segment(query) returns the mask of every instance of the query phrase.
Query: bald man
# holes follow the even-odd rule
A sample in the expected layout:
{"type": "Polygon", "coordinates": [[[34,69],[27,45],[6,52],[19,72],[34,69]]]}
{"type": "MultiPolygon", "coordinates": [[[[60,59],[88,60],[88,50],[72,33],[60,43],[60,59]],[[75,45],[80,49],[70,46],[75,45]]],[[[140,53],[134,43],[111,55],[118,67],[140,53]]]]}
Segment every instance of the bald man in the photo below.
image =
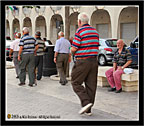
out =
{"type": "Polygon", "coordinates": [[[113,68],[110,69],[105,72],[106,76],[111,88],[107,91],[115,91],[115,93],[120,93],[122,91],[121,80],[121,75],[125,73],[122,71],[132,63],[132,58],[131,54],[129,50],[124,48],[124,44],[123,40],[118,40],[117,43],[117,48],[118,48],[116,52],[114,53],[113,62],[113,68]]]}
{"type": "Polygon", "coordinates": [[[64,38],[64,34],[61,30],[58,34],[59,38],[56,42],[56,44],[54,50],[55,52],[54,57],[54,61],[56,64],[60,77],[60,81],[58,81],[62,84],[60,85],[66,85],[67,82],[68,84],[68,82],[66,78],[66,71],[68,63],[69,62],[71,58],[70,49],[71,45],[69,41],[68,40],[64,38]]]}
{"type": "Polygon", "coordinates": [[[20,41],[19,46],[20,47],[18,55],[19,65],[20,70],[19,79],[20,81],[19,86],[21,86],[25,85],[26,77],[26,67],[28,68],[29,84],[27,84],[31,87],[32,87],[37,85],[35,81],[35,72],[34,74],[35,66],[35,58],[36,52],[38,48],[38,43],[35,39],[35,38],[29,35],[29,28],[25,27],[24,27],[22,31],[23,33],[23,35],[20,41]]]}

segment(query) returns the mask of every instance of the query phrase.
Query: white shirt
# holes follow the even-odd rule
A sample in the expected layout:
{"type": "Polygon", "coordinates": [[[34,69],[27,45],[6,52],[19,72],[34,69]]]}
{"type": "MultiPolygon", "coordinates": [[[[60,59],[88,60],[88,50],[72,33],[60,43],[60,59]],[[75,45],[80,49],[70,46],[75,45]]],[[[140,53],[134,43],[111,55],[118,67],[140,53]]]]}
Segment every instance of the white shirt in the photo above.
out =
{"type": "Polygon", "coordinates": [[[12,51],[19,51],[19,45],[20,39],[17,39],[15,40],[11,43],[10,48],[14,50],[12,51]]]}

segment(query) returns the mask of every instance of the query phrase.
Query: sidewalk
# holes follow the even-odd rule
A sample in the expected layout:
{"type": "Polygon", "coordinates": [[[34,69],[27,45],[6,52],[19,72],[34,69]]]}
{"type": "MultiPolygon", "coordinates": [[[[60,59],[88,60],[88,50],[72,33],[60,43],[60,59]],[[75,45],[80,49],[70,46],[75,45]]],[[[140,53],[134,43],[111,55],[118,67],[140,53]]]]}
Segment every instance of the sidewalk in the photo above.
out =
{"type": "MultiPolygon", "coordinates": [[[[37,119],[42,120],[40,119],[55,120],[105,120],[103,121],[112,120],[127,120],[125,121],[132,120],[139,120],[139,109],[138,92],[124,92],[117,94],[113,92],[109,92],[107,91],[108,87],[101,88],[103,87],[98,87],[97,89],[95,103],[92,110],[93,115],[91,116],[81,115],[77,114],[81,107],[80,106],[80,102],[78,98],[74,92],[73,93],[72,87],[70,81],[67,85],[63,86],[60,85],[58,81],[51,80],[50,77],[43,77],[41,81],[37,81],[38,85],[35,87],[29,87],[28,84],[28,77],[27,75],[26,85],[22,87],[18,86],[19,81],[20,80],[15,78],[15,70],[13,67],[10,69],[6,69],[6,73],[7,95],[7,111],[6,115],[9,114],[17,115],[19,117],[13,119],[17,120],[15,119],[20,119],[20,116],[23,116],[23,119],[37,119]]],[[[7,64],[12,65],[12,63],[8,62],[7,63],[7,64]]]]}

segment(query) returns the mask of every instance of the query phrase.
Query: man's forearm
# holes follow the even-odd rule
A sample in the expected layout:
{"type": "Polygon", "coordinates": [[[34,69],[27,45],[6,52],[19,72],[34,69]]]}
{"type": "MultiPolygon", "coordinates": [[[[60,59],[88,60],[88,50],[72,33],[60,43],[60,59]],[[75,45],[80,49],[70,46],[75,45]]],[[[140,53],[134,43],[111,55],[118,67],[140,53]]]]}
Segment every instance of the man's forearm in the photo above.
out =
{"type": "Polygon", "coordinates": [[[12,55],[13,51],[13,49],[10,49],[9,55],[12,55]]]}
{"type": "Polygon", "coordinates": [[[23,48],[24,47],[20,47],[18,55],[20,56],[22,52],[23,48]]]}
{"type": "Polygon", "coordinates": [[[78,50],[76,48],[72,47],[71,48],[71,53],[73,54],[78,50]]]}
{"type": "Polygon", "coordinates": [[[113,63],[113,69],[116,70],[117,64],[118,63],[113,63]]]}
{"type": "Polygon", "coordinates": [[[58,53],[59,52],[55,52],[54,57],[55,59],[57,57],[58,53]]]}
{"type": "Polygon", "coordinates": [[[34,53],[36,53],[39,47],[38,44],[35,48],[34,53]]]}
{"type": "Polygon", "coordinates": [[[125,65],[124,63],[123,67],[122,65],[123,69],[129,66],[132,62],[132,60],[128,61],[127,61],[125,65]]]}

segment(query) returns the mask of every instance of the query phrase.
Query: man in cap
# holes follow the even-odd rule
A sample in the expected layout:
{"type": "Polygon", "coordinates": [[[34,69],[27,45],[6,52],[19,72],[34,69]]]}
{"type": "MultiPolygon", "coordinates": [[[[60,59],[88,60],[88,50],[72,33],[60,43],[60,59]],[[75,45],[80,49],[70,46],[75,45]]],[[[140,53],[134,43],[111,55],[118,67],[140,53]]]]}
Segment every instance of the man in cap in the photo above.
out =
{"type": "Polygon", "coordinates": [[[26,75],[26,67],[28,67],[29,82],[29,86],[33,87],[33,86],[35,83],[35,76],[34,72],[35,66],[35,55],[38,48],[38,44],[35,39],[34,37],[30,36],[29,35],[29,29],[26,27],[24,27],[22,31],[23,33],[23,35],[20,41],[20,45],[19,43],[20,49],[19,48],[18,60],[20,61],[19,68],[20,66],[20,71],[19,78],[20,82],[19,86],[25,85],[26,75]]]}
{"type": "MultiPolygon", "coordinates": [[[[37,80],[41,80],[42,76],[43,66],[43,58],[45,47],[45,43],[41,38],[41,33],[42,32],[38,31],[35,33],[35,37],[39,47],[36,53],[35,60],[35,67],[36,67],[38,71],[37,72],[37,76],[36,74],[35,72],[35,78],[36,76],[37,80]]],[[[35,71],[36,73],[36,70],[35,71]]]]}

